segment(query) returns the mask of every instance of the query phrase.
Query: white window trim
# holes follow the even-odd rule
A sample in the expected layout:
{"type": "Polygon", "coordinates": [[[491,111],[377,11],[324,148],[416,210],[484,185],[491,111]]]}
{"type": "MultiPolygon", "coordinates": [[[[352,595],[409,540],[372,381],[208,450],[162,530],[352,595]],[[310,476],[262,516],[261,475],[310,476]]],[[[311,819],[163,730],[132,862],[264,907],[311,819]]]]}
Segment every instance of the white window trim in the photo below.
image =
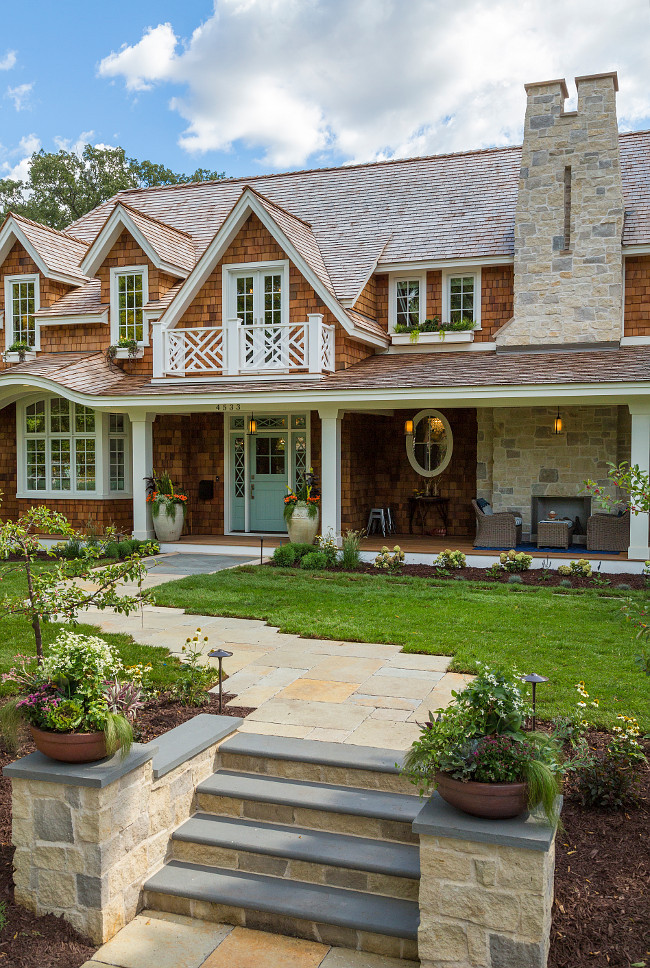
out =
{"type": "MultiPolygon", "coordinates": [[[[42,393],[32,394],[17,402],[16,409],[17,441],[17,498],[35,498],[64,500],[73,499],[93,500],[122,499],[132,500],[132,456],[130,419],[125,415],[125,481],[126,487],[124,491],[110,491],[110,474],[109,435],[110,415],[95,409],[95,434],[82,434],[78,436],[95,436],[96,486],[95,491],[63,490],[55,490],[50,487],[43,490],[28,490],[26,483],[26,443],[28,436],[25,431],[25,413],[27,407],[41,400],[45,400],[46,429],[49,425],[49,401],[61,395],[42,393]]],[[[34,435],[46,440],[46,465],[48,476],[51,471],[51,438],[59,436],[72,438],[77,435],[53,434],[47,429],[44,434],[34,435]]]]}
{"type": "Polygon", "coordinates": [[[427,301],[426,278],[426,272],[418,272],[389,274],[389,301],[388,310],[389,332],[394,333],[397,321],[397,283],[407,281],[418,281],[420,289],[419,324],[421,326],[426,318],[427,301]]]}
{"type": "Polygon", "coordinates": [[[466,268],[458,267],[460,268],[445,270],[442,274],[442,314],[441,321],[443,324],[450,321],[450,278],[474,276],[474,313],[475,323],[474,330],[481,330],[481,267],[466,268]]]}
{"type": "MultiPolygon", "coordinates": [[[[282,304],[281,311],[283,323],[289,323],[289,285],[290,281],[289,266],[289,260],[279,260],[281,261],[257,262],[249,262],[233,264],[227,264],[222,267],[222,326],[227,326],[228,320],[237,318],[236,301],[236,288],[234,282],[236,277],[245,273],[273,272],[282,274],[282,304]]],[[[254,308],[255,321],[262,322],[263,307],[258,306],[254,308]]]]}
{"type": "Polygon", "coordinates": [[[111,342],[114,346],[119,340],[119,313],[118,280],[120,276],[136,273],[140,273],[142,277],[143,319],[143,340],[137,343],[141,346],[149,346],[149,321],[144,308],[149,301],[148,278],[148,265],[136,265],[131,266],[115,267],[110,268],[110,336],[111,342]]]}
{"type": "MultiPolygon", "coordinates": [[[[35,313],[40,309],[40,274],[17,274],[10,276],[5,276],[4,281],[5,329],[5,347],[7,350],[14,341],[13,330],[13,312],[12,285],[19,282],[34,282],[34,297],[35,313]]],[[[37,317],[35,320],[35,341],[34,350],[40,350],[40,325],[37,317]]]]}

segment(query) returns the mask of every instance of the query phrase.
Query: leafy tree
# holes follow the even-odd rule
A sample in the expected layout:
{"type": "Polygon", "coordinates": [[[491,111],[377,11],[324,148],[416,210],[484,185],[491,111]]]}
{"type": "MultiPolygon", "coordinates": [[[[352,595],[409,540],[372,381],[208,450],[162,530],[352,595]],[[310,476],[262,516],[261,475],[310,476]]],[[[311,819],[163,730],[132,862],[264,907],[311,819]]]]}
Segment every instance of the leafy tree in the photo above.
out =
{"type": "Polygon", "coordinates": [[[57,550],[41,548],[39,534],[53,534],[74,537],[75,533],[65,516],[42,506],[31,508],[14,522],[8,521],[0,525],[0,556],[18,555],[14,568],[7,568],[0,572],[0,592],[3,578],[12,571],[23,571],[27,585],[27,595],[5,596],[0,602],[0,615],[24,615],[31,623],[34,634],[37,659],[40,665],[43,659],[42,631],[41,624],[56,616],[72,621],[77,621],[79,612],[92,605],[99,609],[112,608],[119,613],[127,614],[138,609],[148,597],[148,592],[142,590],[141,585],[146,571],[141,559],[149,552],[145,545],[123,561],[96,570],[92,568],[100,552],[96,549],[84,548],[84,557],[71,567],[56,559],[57,550]],[[140,589],[137,595],[121,595],[117,589],[126,583],[137,583],[140,589]],[[39,569],[35,563],[43,550],[54,560],[51,567],[39,569]],[[83,583],[92,582],[91,588],[83,583]]]}
{"type": "Polygon", "coordinates": [[[226,174],[200,168],[191,174],[174,173],[171,169],[147,160],[141,161],[127,157],[123,147],[97,147],[87,144],[80,154],[70,151],[47,152],[43,149],[33,154],[28,179],[24,181],[5,179],[0,181],[0,222],[11,211],[57,229],[62,229],[122,190],[222,179],[226,174]]]}

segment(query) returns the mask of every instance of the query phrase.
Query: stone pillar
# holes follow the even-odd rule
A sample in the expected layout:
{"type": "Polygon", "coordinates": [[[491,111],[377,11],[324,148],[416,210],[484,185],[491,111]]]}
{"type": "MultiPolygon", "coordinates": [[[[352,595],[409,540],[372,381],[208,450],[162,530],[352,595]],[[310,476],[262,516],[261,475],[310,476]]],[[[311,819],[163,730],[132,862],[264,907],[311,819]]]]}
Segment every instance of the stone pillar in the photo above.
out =
{"type": "Polygon", "coordinates": [[[4,768],[3,774],[12,778],[12,841],[15,846],[14,877],[16,902],[39,916],[50,913],[60,916],[97,945],[111,939],[140,909],[143,882],[164,864],[171,832],[191,815],[195,806],[195,787],[215,771],[219,742],[240,726],[242,719],[202,714],[145,745],[134,744],[129,754],[90,764],[61,764],[36,752],[4,768]]]}
{"type": "Polygon", "coordinates": [[[330,531],[339,538],[341,530],[341,426],[342,412],[336,409],[319,409],[321,425],[321,534],[325,535],[330,531]]]}
{"type": "Polygon", "coordinates": [[[514,347],[538,344],[618,343],[622,334],[623,295],[622,236],[624,214],[616,107],[617,78],[615,73],[577,77],[578,110],[565,113],[564,102],[568,94],[564,79],[526,85],[527,99],[520,178],[515,219],[514,262],[514,316],[496,335],[498,345],[514,347]]]}
{"type": "Polygon", "coordinates": [[[505,821],[486,821],[461,814],[434,794],[414,823],[413,828],[420,836],[420,920],[418,946],[421,968],[545,968],[549,949],[553,892],[555,831],[545,824],[522,818],[505,821]]]}
{"type": "Polygon", "coordinates": [[[141,540],[152,539],[155,535],[150,507],[146,500],[145,478],[152,474],[153,465],[152,425],[156,414],[137,412],[130,413],[132,441],[132,474],[133,496],[133,537],[141,540]]]}
{"type": "MultiPolygon", "coordinates": [[[[637,465],[646,474],[650,473],[650,410],[647,405],[631,405],[629,407],[631,418],[631,455],[630,462],[632,466],[637,465]]],[[[649,535],[649,513],[638,513],[630,516],[630,544],[628,550],[628,557],[632,559],[650,560],[649,535]]]]}
{"type": "Polygon", "coordinates": [[[477,472],[476,497],[485,499],[493,505],[493,484],[494,412],[492,408],[477,408],[477,472]]]}

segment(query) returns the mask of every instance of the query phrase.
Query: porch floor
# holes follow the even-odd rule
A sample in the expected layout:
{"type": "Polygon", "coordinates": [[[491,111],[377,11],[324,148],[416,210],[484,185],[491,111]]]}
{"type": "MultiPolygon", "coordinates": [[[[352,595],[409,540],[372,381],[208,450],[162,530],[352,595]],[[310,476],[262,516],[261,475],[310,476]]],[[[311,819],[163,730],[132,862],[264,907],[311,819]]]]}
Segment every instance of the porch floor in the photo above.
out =
{"type": "MultiPolygon", "coordinates": [[[[487,557],[494,560],[498,552],[494,550],[473,548],[473,539],[470,535],[441,537],[425,535],[398,533],[384,537],[375,535],[363,539],[361,547],[363,552],[378,552],[385,545],[392,547],[397,543],[406,554],[434,556],[448,548],[457,549],[469,556],[487,557]]],[[[271,535],[251,533],[247,534],[213,535],[184,535],[178,543],[166,545],[165,550],[184,551],[183,546],[214,546],[216,550],[223,547],[240,547],[259,553],[262,539],[265,553],[288,541],[288,535],[271,535]]],[[[573,559],[583,557],[593,560],[628,561],[627,553],[609,554],[602,552],[587,552],[582,549],[564,551],[559,549],[540,551],[532,548],[529,553],[539,559],[558,558],[573,559]]]]}

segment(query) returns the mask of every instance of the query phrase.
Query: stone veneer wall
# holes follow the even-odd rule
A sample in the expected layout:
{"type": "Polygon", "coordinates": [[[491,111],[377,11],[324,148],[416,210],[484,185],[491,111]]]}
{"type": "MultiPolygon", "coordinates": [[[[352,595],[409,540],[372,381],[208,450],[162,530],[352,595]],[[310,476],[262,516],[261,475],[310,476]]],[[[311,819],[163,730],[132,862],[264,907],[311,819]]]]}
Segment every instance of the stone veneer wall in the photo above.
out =
{"type": "Polygon", "coordinates": [[[455,837],[420,835],[420,922],[418,945],[421,968],[507,968],[545,968],[548,955],[553,897],[554,841],[546,851],[465,840],[455,837]]]}
{"type": "Polygon", "coordinates": [[[620,340],[622,317],[622,252],[623,206],[616,109],[616,75],[608,74],[577,78],[578,112],[563,112],[567,92],[564,80],[526,86],[528,97],[525,121],[521,171],[515,220],[514,317],[497,335],[497,343],[507,346],[612,341],[620,340]],[[565,167],[570,167],[570,236],[568,248],[565,243],[565,167]]]}
{"type": "Polygon", "coordinates": [[[607,485],[608,462],[618,463],[630,458],[630,417],[627,408],[615,406],[596,407],[560,407],[564,432],[558,436],[552,432],[557,409],[548,407],[478,409],[477,472],[477,495],[491,502],[496,511],[513,511],[522,515],[524,535],[531,532],[531,500],[537,496],[578,497],[587,477],[607,485]]]}

